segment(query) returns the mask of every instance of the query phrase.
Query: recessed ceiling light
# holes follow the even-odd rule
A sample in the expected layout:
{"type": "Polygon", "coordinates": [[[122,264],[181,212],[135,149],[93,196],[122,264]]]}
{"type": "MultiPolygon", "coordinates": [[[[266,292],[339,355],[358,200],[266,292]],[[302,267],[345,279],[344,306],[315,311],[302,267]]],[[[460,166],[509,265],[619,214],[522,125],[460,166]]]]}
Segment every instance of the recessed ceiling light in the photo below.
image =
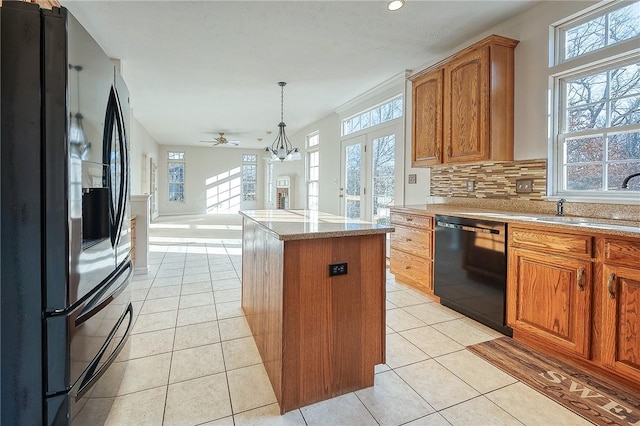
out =
{"type": "Polygon", "coordinates": [[[405,0],[393,0],[388,3],[388,10],[393,11],[397,10],[403,7],[405,2],[403,1],[405,0]]]}

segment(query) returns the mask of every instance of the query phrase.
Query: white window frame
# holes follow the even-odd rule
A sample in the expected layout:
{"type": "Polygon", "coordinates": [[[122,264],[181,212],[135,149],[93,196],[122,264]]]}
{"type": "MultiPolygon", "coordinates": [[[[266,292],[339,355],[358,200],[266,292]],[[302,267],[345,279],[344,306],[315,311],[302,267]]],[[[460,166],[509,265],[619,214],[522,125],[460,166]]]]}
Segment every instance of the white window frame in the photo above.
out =
{"type": "Polygon", "coordinates": [[[306,159],[306,181],[307,203],[307,209],[312,210],[319,210],[319,167],[320,169],[319,158],[320,138],[319,131],[316,131],[306,136],[306,144],[307,148],[306,159]],[[317,168],[317,179],[312,179],[312,167],[317,168]],[[313,156],[317,156],[317,166],[311,166],[311,160],[313,156]],[[317,187],[317,194],[312,194],[311,186],[317,187]],[[315,206],[312,199],[315,198],[315,206]]]}
{"type": "MultiPolygon", "coordinates": [[[[638,200],[638,191],[582,190],[564,190],[565,181],[564,170],[564,140],[579,136],[587,136],[591,134],[616,133],[620,131],[635,131],[640,129],[640,125],[629,125],[612,128],[596,129],[570,133],[563,133],[565,122],[565,98],[563,82],[572,79],[621,66],[627,63],[640,61],[640,37],[636,37],[591,51],[568,59],[564,59],[564,35],[566,31],[600,16],[606,15],[620,8],[628,6],[630,2],[608,1],[564,21],[554,24],[550,32],[555,50],[550,66],[549,81],[549,125],[550,131],[548,185],[547,192],[550,198],[569,198],[573,201],[589,201],[626,202],[638,200]]],[[[606,181],[606,170],[602,180],[606,181]]]]}
{"type": "Polygon", "coordinates": [[[352,135],[403,117],[405,113],[404,95],[401,93],[376,105],[352,115],[341,120],[341,137],[352,135]],[[391,117],[385,119],[382,115],[382,109],[386,107],[391,108],[392,112],[391,117]],[[349,123],[356,119],[360,121],[360,123],[357,129],[352,129],[349,123]],[[400,105],[400,111],[399,115],[395,114],[395,105],[398,101],[400,105]],[[375,124],[372,115],[372,114],[379,114],[379,120],[375,124]]]}
{"type": "Polygon", "coordinates": [[[170,203],[175,203],[184,204],[186,201],[186,157],[185,152],[179,151],[167,151],[167,159],[168,157],[167,166],[167,201],[170,203]],[[183,173],[182,172],[183,178],[182,182],[171,182],[171,172],[170,172],[172,164],[182,165],[183,173]],[[172,184],[182,184],[182,200],[176,200],[171,198],[172,193],[170,189],[172,184]]]}
{"type": "Polygon", "coordinates": [[[242,154],[241,179],[241,198],[242,202],[253,202],[257,201],[258,177],[258,156],[253,154],[242,154]],[[245,181],[245,168],[252,166],[255,170],[253,184],[254,188],[253,195],[251,198],[247,198],[248,196],[245,191],[245,183],[252,183],[245,181]]]}

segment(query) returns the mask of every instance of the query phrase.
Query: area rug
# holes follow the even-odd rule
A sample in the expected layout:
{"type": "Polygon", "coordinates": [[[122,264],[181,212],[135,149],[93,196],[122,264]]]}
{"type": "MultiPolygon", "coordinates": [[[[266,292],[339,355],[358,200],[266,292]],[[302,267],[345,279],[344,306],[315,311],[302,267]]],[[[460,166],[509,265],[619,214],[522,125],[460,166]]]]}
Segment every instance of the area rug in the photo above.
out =
{"type": "Polygon", "coordinates": [[[640,425],[640,395],[609,381],[605,378],[588,373],[557,359],[536,352],[507,337],[504,337],[466,347],[472,352],[514,377],[586,419],[598,425],[640,425]]]}

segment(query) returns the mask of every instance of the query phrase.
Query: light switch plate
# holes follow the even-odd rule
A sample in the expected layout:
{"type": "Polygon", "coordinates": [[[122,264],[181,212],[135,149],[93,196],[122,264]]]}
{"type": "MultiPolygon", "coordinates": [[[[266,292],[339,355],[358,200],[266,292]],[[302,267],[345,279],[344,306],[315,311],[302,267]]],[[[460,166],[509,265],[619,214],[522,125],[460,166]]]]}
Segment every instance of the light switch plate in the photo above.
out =
{"type": "Polygon", "coordinates": [[[530,193],[532,192],[533,180],[531,179],[519,179],[517,180],[516,181],[516,193],[530,193]]]}
{"type": "Polygon", "coordinates": [[[416,184],[417,182],[417,174],[409,174],[408,177],[408,183],[411,184],[416,184]]]}
{"type": "Polygon", "coordinates": [[[466,188],[467,192],[474,192],[475,188],[475,181],[473,180],[467,180],[466,184],[466,188]]]}

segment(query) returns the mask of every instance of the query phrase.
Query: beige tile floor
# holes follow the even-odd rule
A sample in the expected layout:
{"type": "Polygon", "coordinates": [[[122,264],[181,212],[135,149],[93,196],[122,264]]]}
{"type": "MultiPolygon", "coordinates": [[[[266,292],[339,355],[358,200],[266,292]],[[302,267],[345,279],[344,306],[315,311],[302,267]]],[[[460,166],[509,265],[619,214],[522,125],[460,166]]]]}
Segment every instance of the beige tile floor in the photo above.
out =
{"type": "Polygon", "coordinates": [[[133,300],[137,317],[130,340],[129,360],[118,360],[107,374],[120,374],[123,379],[114,402],[109,408],[106,424],[121,425],[452,425],[577,425],[590,423],[467,351],[464,346],[495,338],[499,334],[451,310],[437,304],[395,281],[393,275],[387,273],[387,363],[376,367],[375,386],[302,408],[280,416],[273,392],[241,309],[241,259],[240,220],[235,216],[205,216],[165,217],[153,223],[150,234],[150,272],[146,275],[136,275],[133,282],[133,300]]]}

